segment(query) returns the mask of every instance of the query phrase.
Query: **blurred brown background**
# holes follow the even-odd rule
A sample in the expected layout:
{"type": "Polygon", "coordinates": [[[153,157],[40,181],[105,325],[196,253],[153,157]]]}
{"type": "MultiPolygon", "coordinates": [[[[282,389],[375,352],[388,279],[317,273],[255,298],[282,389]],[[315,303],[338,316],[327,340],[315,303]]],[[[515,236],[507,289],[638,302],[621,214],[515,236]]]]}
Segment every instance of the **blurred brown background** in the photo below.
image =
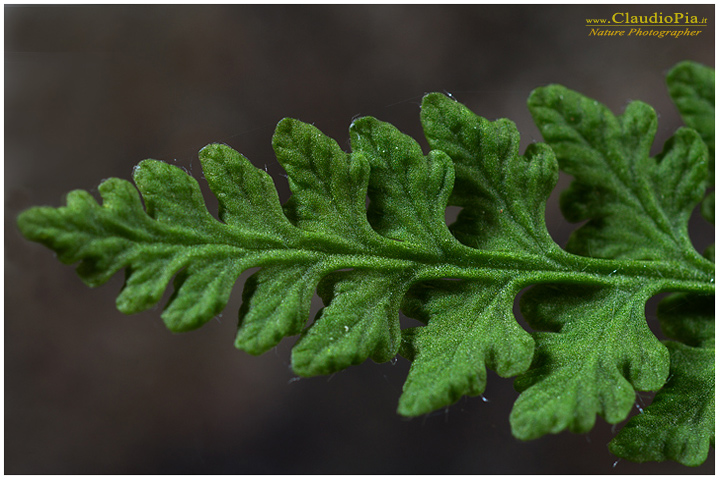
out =
{"type": "MultiPolygon", "coordinates": [[[[664,87],[664,74],[677,62],[688,58],[714,67],[714,5],[611,6],[5,6],[5,473],[100,473],[507,474],[714,473],[714,458],[695,470],[671,463],[639,465],[617,460],[605,449],[614,428],[600,419],[589,435],[558,434],[525,444],[512,438],[508,418],[515,394],[511,381],[490,373],[486,399],[464,399],[446,411],[409,421],[394,414],[408,363],[364,364],[326,378],[295,380],[289,366],[290,339],[258,359],[233,349],[241,289],[239,285],[223,315],[196,332],[174,335],[163,328],[158,309],[127,317],[114,310],[114,299],[123,281],[121,274],[96,291],[83,286],[71,267],[60,264],[48,249],[21,239],[14,222],[19,211],[37,204],[61,205],[65,193],[77,187],[93,191],[102,179],[113,176],[130,178],[133,165],[148,157],[180,165],[199,178],[198,150],[210,142],[226,142],[273,175],[280,185],[284,180],[269,143],[275,124],[286,115],[312,123],[347,147],[347,128],[355,115],[375,115],[420,140],[419,103],[425,92],[446,91],[486,118],[508,117],[517,122],[525,146],[541,139],[524,105],[532,88],[556,81],[595,98],[620,113],[628,101],[638,99],[653,104],[660,116],[658,147],[681,123],[664,87]],[[679,38],[589,38],[585,20],[622,11],[650,14],[657,10],[706,16],[710,23],[699,37],[679,38]]],[[[562,244],[571,229],[559,216],[554,195],[547,211],[550,232],[562,244]]],[[[713,229],[693,219],[693,228],[701,248],[709,243],[713,229]]]]}

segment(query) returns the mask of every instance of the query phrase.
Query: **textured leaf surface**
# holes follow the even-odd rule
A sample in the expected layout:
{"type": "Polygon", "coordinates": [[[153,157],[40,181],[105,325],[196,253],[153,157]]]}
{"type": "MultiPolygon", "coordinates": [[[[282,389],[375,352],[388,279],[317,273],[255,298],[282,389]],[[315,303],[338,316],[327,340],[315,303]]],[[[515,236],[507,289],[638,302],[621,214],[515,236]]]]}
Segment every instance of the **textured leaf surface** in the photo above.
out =
{"type": "MultiPolygon", "coordinates": [[[[118,270],[126,268],[126,283],[117,300],[118,309],[125,313],[135,313],[149,308],[159,301],[167,285],[175,275],[175,291],[162,315],[170,330],[181,331],[197,328],[222,310],[228,299],[232,285],[239,274],[259,260],[251,249],[259,240],[247,236],[247,230],[240,230],[218,223],[205,208],[197,182],[180,169],[158,161],[146,160],[135,169],[135,181],[145,203],[145,211],[137,192],[128,182],[116,179],[107,180],[98,188],[103,201],[102,207],[85,191],[74,191],[67,196],[67,206],[57,209],[41,207],[24,212],[18,221],[25,235],[48,246],[57,252],[61,261],[68,263],[80,262],[77,274],[92,287],[104,283],[118,270]]],[[[260,172],[243,159],[247,168],[260,172]]]]}
{"type": "Polygon", "coordinates": [[[445,280],[417,284],[409,291],[403,310],[405,314],[427,323],[427,327],[415,327],[403,331],[405,344],[402,354],[413,361],[399,404],[399,413],[406,415],[416,415],[427,413],[457,401],[462,395],[481,395],[486,387],[486,365],[505,377],[516,375],[527,368],[532,357],[534,343],[532,339],[517,323],[512,314],[512,307],[518,288],[510,279],[494,283],[464,282],[445,280]]]}
{"type": "Polygon", "coordinates": [[[292,352],[292,364],[295,372],[307,376],[331,373],[371,358],[378,362],[387,362],[397,354],[400,342],[399,305],[413,275],[403,272],[397,273],[355,270],[346,272],[336,272],[324,278],[317,291],[327,306],[319,312],[314,324],[307,330],[292,352]]]}
{"type": "Polygon", "coordinates": [[[618,268],[608,275],[609,286],[592,289],[571,284],[540,285],[533,288],[520,300],[523,313],[533,329],[548,331],[533,333],[537,346],[531,368],[516,379],[516,388],[522,392],[513,409],[511,420],[514,436],[529,439],[567,429],[582,433],[593,427],[597,413],[613,424],[625,419],[634,402],[636,390],[658,390],[666,381],[669,365],[668,350],[652,335],[645,322],[644,305],[651,296],[662,290],[662,280],[643,284],[615,283],[612,278],[639,259],[642,269],[653,269],[675,258],[673,269],[703,270],[706,281],[713,283],[714,272],[693,248],[687,233],[687,222],[693,209],[703,197],[706,185],[706,150],[697,133],[689,129],[680,129],[666,144],[662,153],[654,158],[648,157],[658,121],[651,108],[639,102],[632,102],[621,116],[615,117],[605,106],[563,87],[555,85],[535,90],[529,100],[530,110],[544,137],[556,153],[561,167],[576,178],[561,198],[562,211],[570,221],[589,220],[571,235],[566,249],[580,255],[619,260],[618,268]]]}
{"type": "Polygon", "coordinates": [[[294,224],[302,230],[316,232],[352,245],[365,243],[374,234],[363,217],[369,169],[366,161],[360,156],[352,157],[341,150],[337,143],[323,134],[316,127],[291,119],[285,119],[279,123],[272,143],[278,159],[287,172],[292,196],[284,207],[285,212],[294,224]]]}
{"type": "Polygon", "coordinates": [[[621,116],[616,117],[604,106],[593,100],[560,86],[555,85],[534,90],[529,100],[529,108],[543,136],[556,153],[562,169],[575,177],[569,189],[562,194],[561,205],[564,215],[572,222],[589,221],[573,233],[566,248],[575,254],[604,258],[642,260],[660,260],[668,258],[698,256],[687,235],[687,225],[691,212],[704,196],[707,176],[707,153],[702,140],[694,130],[682,128],[666,143],[662,153],[655,157],[648,157],[657,127],[657,118],[652,108],[641,102],[632,102],[621,116]]]}
{"type": "Polygon", "coordinates": [[[714,392],[715,388],[714,307],[714,298],[683,294],[675,294],[660,302],[658,313],[664,333],[683,342],[666,341],[670,354],[670,374],[667,384],[658,392],[651,405],[630,420],[610,444],[610,451],[616,455],[638,462],[673,460],[689,466],[698,466],[706,460],[709,447],[714,444],[715,411],[714,392]]]}
{"type": "Polygon", "coordinates": [[[709,151],[710,180],[714,184],[715,134],[715,70],[694,62],[686,61],[680,63],[671,69],[666,79],[670,95],[678,109],[685,123],[690,127],[697,130],[708,147],[709,151]]]}
{"type": "Polygon", "coordinates": [[[539,331],[533,334],[537,347],[531,368],[516,379],[515,386],[522,393],[516,402],[510,418],[514,436],[525,440],[568,429],[577,433],[587,432],[593,427],[597,413],[611,423],[622,421],[628,414],[634,402],[636,390],[657,390],[664,384],[668,371],[668,352],[647,327],[644,316],[644,304],[651,293],[641,288],[636,290],[611,287],[599,288],[565,285],[544,285],[532,289],[521,298],[521,309],[530,326],[539,331]]]}
{"type": "Polygon", "coordinates": [[[240,325],[237,332],[235,347],[255,355],[263,353],[277,345],[285,337],[301,333],[310,313],[311,301],[316,287],[326,270],[322,264],[310,263],[300,263],[287,265],[271,266],[263,268],[248,279],[244,286],[243,301],[240,312],[240,325]]]}
{"type": "Polygon", "coordinates": [[[175,289],[162,315],[169,328],[178,332],[198,327],[223,310],[237,277],[248,268],[261,267],[246,283],[235,346],[257,355],[275,346],[283,337],[303,332],[316,286],[326,306],[315,322],[304,332],[293,354],[293,367],[302,375],[330,373],[371,357],[380,362],[396,356],[401,341],[398,316],[401,300],[422,266],[444,274],[437,264],[448,249],[463,248],[444,226],[444,208],[453,184],[453,162],[440,151],[424,156],[416,143],[391,126],[370,118],[359,119],[352,127],[354,153],[348,154],[313,126],[291,119],[280,121],[272,142],[279,161],[286,169],[292,197],[281,207],[271,178],[238,153],[225,145],[211,145],[199,152],[204,175],[219,204],[218,221],[207,211],[197,182],[183,170],[153,159],[142,162],[135,170],[136,189],[127,182],[113,178],[100,185],[101,206],[86,191],[71,192],[66,208],[35,208],[21,214],[19,225],[26,236],[56,249],[62,262],[80,262],[78,272],[89,285],[99,285],[124,268],[127,282],[118,297],[118,308],[128,314],[148,309],[159,301],[171,280],[175,289]],[[364,201],[369,194],[375,214],[368,215],[364,201]],[[346,335],[335,337],[332,332],[339,327],[346,335]],[[375,230],[367,218],[375,218],[375,230]],[[351,273],[337,271],[354,267],[351,273]],[[385,226],[384,217],[393,221],[385,226]],[[371,162],[376,173],[370,175],[371,162]]]}
{"type": "Polygon", "coordinates": [[[545,204],[558,179],[558,169],[554,154],[545,144],[532,144],[524,156],[519,155],[519,135],[513,122],[505,118],[492,122],[476,115],[461,104],[441,94],[429,94],[423,101],[421,118],[427,139],[431,147],[448,153],[454,162],[456,171],[456,185],[450,203],[464,207],[451,229],[454,235],[467,245],[481,249],[504,251],[536,253],[556,246],[548,234],[545,224],[545,204]]]}
{"type": "Polygon", "coordinates": [[[441,245],[446,242],[455,243],[445,226],[444,213],[454,180],[454,169],[451,161],[444,152],[434,151],[425,157],[417,143],[390,125],[366,117],[354,121],[350,129],[352,149],[366,154],[372,168],[368,195],[370,199],[368,218],[375,229],[382,235],[400,241],[411,242],[417,245],[441,245]]]}
{"type": "MultiPolygon", "coordinates": [[[[708,342],[708,320],[691,307],[678,316],[672,306],[677,298],[711,298],[714,294],[714,264],[694,250],[686,231],[690,213],[704,195],[707,182],[707,148],[694,129],[680,129],[656,158],[648,157],[657,121],[651,108],[636,101],[618,118],[598,103],[557,85],[536,90],[529,100],[532,113],[549,144],[532,144],[521,156],[519,134],[510,120],[487,121],[447,96],[432,93],[424,98],[420,117],[431,151],[425,154],[419,145],[394,127],[367,116],[351,124],[349,154],[312,125],[286,118],[278,124],[272,143],[279,162],[285,168],[292,197],[282,206],[271,178],[230,147],[214,144],[200,151],[203,174],[220,207],[216,218],[208,212],[196,181],[179,168],[152,159],[135,168],[135,185],[113,178],[100,185],[101,204],[85,191],[70,192],[64,208],[37,207],[22,213],[17,222],[24,235],[55,250],[61,262],[78,263],[78,275],[91,286],[100,285],[122,269],[127,279],[116,301],[121,312],[134,313],[154,306],[172,281],[174,290],[162,316],[174,332],[197,328],[224,309],[237,278],[249,268],[258,268],[245,282],[235,346],[257,356],[289,336],[300,336],[292,352],[292,369],[301,376],[328,374],[371,359],[384,363],[400,353],[412,361],[398,409],[402,415],[420,415],[484,391],[488,367],[502,376],[517,376],[516,387],[522,392],[510,416],[514,434],[523,440],[567,429],[577,432],[590,430],[598,414],[615,423],[627,417],[638,390],[658,390],[672,376],[645,417],[630,422],[630,442],[625,457],[670,458],[689,464],[699,461],[714,437],[708,426],[714,401],[707,364],[715,349],[708,342]],[[576,178],[561,200],[564,213],[573,221],[589,220],[572,235],[567,252],[553,242],[545,226],[545,204],[558,178],[558,165],[576,178]],[[663,345],[650,333],[643,314],[647,299],[660,292],[686,292],[662,303],[663,330],[677,340],[663,345]],[[520,290],[533,285],[520,302],[531,331],[526,333],[513,316],[513,304],[520,290]],[[703,388],[689,412],[678,412],[675,401],[703,388]],[[399,311],[420,321],[424,325],[400,331],[399,311]],[[457,220],[450,228],[444,223],[447,204],[461,206],[457,220]],[[311,302],[316,290],[324,305],[308,326],[311,302]],[[668,426],[656,434],[643,421],[655,415],[668,426]],[[655,435],[647,453],[639,453],[642,435],[655,435]],[[702,435],[690,440],[693,427],[702,435]]],[[[711,217],[706,200],[702,214],[711,217]]]]}
{"type": "MultiPolygon", "coordinates": [[[[445,95],[429,94],[423,100],[421,115],[424,130],[431,148],[446,152],[455,166],[455,185],[450,202],[464,207],[450,231],[464,244],[485,252],[495,252],[527,258],[540,268],[557,268],[557,260],[547,253],[556,251],[557,247],[548,234],[544,221],[545,202],[558,178],[557,162],[547,146],[532,146],[524,156],[519,155],[519,135],[514,124],[505,118],[491,123],[445,95]]],[[[533,281],[533,272],[521,271],[498,272],[482,282],[441,280],[416,284],[405,298],[403,313],[428,325],[403,331],[403,355],[414,360],[397,410],[404,415],[420,415],[454,402],[464,395],[481,395],[486,387],[486,366],[505,376],[515,375],[526,369],[532,357],[533,341],[518,325],[512,312],[514,298],[523,286],[533,281]]]]}

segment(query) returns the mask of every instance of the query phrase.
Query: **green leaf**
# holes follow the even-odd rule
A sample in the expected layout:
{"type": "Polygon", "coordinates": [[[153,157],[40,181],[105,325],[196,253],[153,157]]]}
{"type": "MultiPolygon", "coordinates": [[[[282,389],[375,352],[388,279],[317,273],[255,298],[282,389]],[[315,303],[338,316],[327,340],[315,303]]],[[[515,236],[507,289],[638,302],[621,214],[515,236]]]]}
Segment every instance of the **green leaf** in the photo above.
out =
{"type": "MultiPolygon", "coordinates": [[[[653,158],[648,156],[658,123],[651,107],[639,102],[630,103],[623,115],[616,117],[604,106],[564,87],[554,85],[535,90],[529,100],[529,108],[545,139],[557,154],[560,167],[575,177],[570,187],[561,197],[562,211],[570,221],[589,220],[571,235],[567,250],[582,255],[625,261],[641,260],[642,268],[652,268],[673,258],[673,269],[704,269],[707,280],[712,284],[714,274],[693,247],[687,233],[687,223],[692,210],[702,198],[706,184],[707,153],[702,141],[694,130],[682,128],[666,143],[662,153],[653,158]]],[[[662,290],[661,281],[642,285],[618,284],[592,289],[571,284],[536,286],[521,299],[521,307],[531,327],[549,332],[533,333],[537,348],[531,368],[516,379],[516,388],[522,392],[511,413],[513,432],[518,438],[529,439],[568,428],[575,432],[586,432],[592,427],[597,413],[612,424],[626,418],[635,400],[635,390],[658,390],[666,381],[668,369],[668,352],[650,332],[644,318],[644,303],[654,294],[662,290]]],[[[608,280],[623,270],[621,261],[608,280]]]]}
{"type": "MultiPolygon", "coordinates": [[[[253,166],[245,157],[226,145],[212,144],[199,151],[199,158],[203,168],[203,174],[219,204],[218,216],[222,222],[249,233],[249,240],[256,241],[266,237],[267,246],[276,245],[277,237],[290,237],[296,232],[283,214],[275,186],[269,175],[253,166]]],[[[263,247],[262,243],[257,247],[263,247]]]]}
{"type": "Polygon", "coordinates": [[[512,313],[513,302],[519,287],[511,280],[492,283],[439,280],[416,284],[409,292],[403,307],[404,313],[427,323],[427,327],[415,327],[403,331],[404,349],[400,352],[413,362],[401,396],[398,411],[409,416],[427,413],[457,401],[462,395],[481,395],[486,387],[486,365],[504,377],[516,375],[527,369],[532,357],[534,341],[517,323],[512,313]]]}
{"type": "Polygon", "coordinates": [[[342,151],[335,141],[325,136],[316,127],[291,119],[284,119],[278,125],[272,142],[278,160],[287,172],[290,189],[293,194],[284,207],[284,211],[294,224],[302,230],[315,232],[350,246],[358,246],[370,241],[375,235],[365,219],[365,199],[368,180],[369,166],[362,156],[351,156],[342,151]]]}
{"type": "Polygon", "coordinates": [[[661,301],[658,307],[658,316],[663,333],[668,337],[682,342],[693,347],[714,348],[715,337],[714,320],[714,311],[715,299],[711,296],[702,296],[691,294],[672,294],[661,301]]]}
{"type": "MultiPolygon", "coordinates": [[[[661,344],[650,332],[644,318],[645,301],[656,293],[674,291],[705,298],[714,296],[714,264],[694,251],[686,232],[690,212],[703,196],[707,174],[707,149],[694,129],[679,129],[659,156],[648,157],[656,127],[654,112],[646,104],[634,103],[618,118],[596,102],[556,85],[535,91],[530,100],[531,110],[549,144],[533,144],[521,156],[517,129],[510,120],[487,121],[445,95],[430,94],[423,100],[421,119],[431,151],[426,155],[415,141],[388,124],[366,116],[350,125],[350,154],[311,125],[287,118],[278,124],[272,145],[287,174],[292,197],[282,206],[270,177],[228,146],[213,144],[199,152],[204,176],[219,205],[218,218],[208,212],[196,181],[180,169],[156,160],[143,161],[135,171],[135,185],[113,178],[100,185],[101,204],[85,191],[70,192],[66,207],[34,207],[17,218],[22,234],[55,250],[61,262],[78,263],[78,275],[91,286],[100,285],[122,269],[127,279],[116,301],[121,312],[134,313],[153,307],[172,280],[174,290],[162,315],[170,330],[183,331],[200,326],[222,310],[239,275],[255,267],[244,287],[235,346],[256,355],[271,349],[287,336],[300,335],[292,353],[292,368],[301,376],[328,374],[371,359],[383,363],[401,353],[413,361],[397,410],[404,415],[419,415],[484,391],[488,367],[502,376],[517,376],[516,387],[522,392],[510,416],[514,434],[523,440],[566,429],[583,433],[593,426],[597,414],[614,423],[626,418],[638,390],[657,390],[665,383],[669,367],[677,376],[659,395],[658,415],[664,415],[663,398],[686,394],[695,386],[694,368],[707,385],[706,363],[714,344],[708,345],[707,322],[687,308],[677,322],[668,308],[661,316],[664,330],[684,343],[661,344]],[[545,226],[545,204],[558,178],[557,154],[560,166],[576,178],[561,202],[570,220],[589,220],[574,233],[566,252],[553,242],[545,226]],[[513,317],[514,298],[524,287],[534,285],[521,299],[521,308],[534,332],[526,333],[513,317]],[[315,289],[325,305],[306,328],[315,289]],[[444,223],[447,204],[463,207],[451,228],[444,223]],[[400,331],[399,310],[424,324],[400,331]]],[[[698,405],[700,428],[708,424],[707,401],[698,405]]],[[[685,442],[681,434],[669,434],[667,445],[685,442]]]]}
{"type": "Polygon", "coordinates": [[[350,130],[353,151],[361,151],[368,159],[372,168],[368,194],[370,201],[367,215],[375,230],[384,236],[398,241],[411,242],[419,246],[435,244],[440,251],[446,243],[455,244],[446,227],[444,213],[454,180],[454,170],[450,158],[441,151],[432,151],[426,158],[417,143],[390,125],[369,117],[354,120],[350,130]]]}
{"type": "MultiPolygon", "coordinates": [[[[513,123],[505,119],[489,122],[443,94],[429,94],[423,100],[421,118],[431,148],[446,151],[455,166],[456,181],[450,202],[465,207],[450,231],[463,243],[484,252],[511,254],[511,258],[526,258],[540,269],[558,265],[558,260],[548,254],[557,252],[557,246],[549,236],[544,221],[544,205],[558,177],[557,164],[551,150],[545,146],[531,146],[524,157],[518,154],[519,135],[513,123]]],[[[512,313],[514,298],[524,285],[532,282],[532,272],[516,271],[503,273],[497,272],[482,281],[461,281],[438,280],[415,284],[406,297],[402,311],[428,325],[403,331],[403,354],[413,361],[398,410],[402,415],[419,415],[455,402],[464,395],[481,395],[486,386],[486,366],[505,376],[515,375],[526,369],[532,358],[533,340],[518,325],[512,313]]]]}
{"type": "Polygon", "coordinates": [[[546,144],[532,144],[523,157],[519,155],[519,135],[513,122],[505,118],[492,122],[474,114],[464,106],[443,94],[428,94],[423,101],[421,115],[424,131],[431,148],[445,151],[454,161],[456,173],[456,186],[449,203],[464,207],[450,231],[464,244],[481,249],[500,251],[537,253],[557,246],[548,234],[545,224],[545,204],[558,179],[558,169],[554,154],[546,144]]]}
{"type": "Polygon", "coordinates": [[[328,269],[324,264],[308,262],[288,265],[267,266],[249,277],[244,286],[243,301],[239,314],[240,320],[235,342],[236,347],[254,355],[259,355],[276,346],[284,337],[300,334],[309,316],[311,302],[316,286],[328,269]]]}
{"type": "Polygon", "coordinates": [[[219,204],[218,220],[207,211],[197,182],[181,169],[152,159],[141,163],[135,170],[136,191],[128,182],[112,178],[100,185],[101,206],[86,191],[71,192],[66,208],[41,207],[27,210],[17,220],[23,234],[54,249],[65,263],[81,262],[77,271],[90,286],[99,285],[124,268],[127,282],[118,297],[118,308],[127,314],[142,311],[158,302],[172,279],[175,290],[162,314],[169,328],[179,332],[200,326],[222,310],[239,275],[248,268],[261,267],[246,283],[235,346],[254,354],[265,352],[287,336],[302,333],[315,287],[327,305],[315,323],[304,332],[293,353],[293,367],[302,375],[329,373],[371,358],[382,362],[394,357],[400,346],[399,309],[403,296],[421,270],[431,270],[444,277],[448,268],[437,264],[447,251],[461,247],[443,224],[445,203],[452,187],[453,173],[451,160],[439,151],[424,157],[418,145],[392,127],[369,117],[357,121],[352,131],[355,152],[349,154],[311,125],[287,118],[279,123],[272,143],[279,161],[286,169],[292,196],[282,208],[271,178],[234,150],[224,145],[211,145],[199,152],[204,175],[219,204]],[[377,231],[370,225],[364,203],[368,194],[378,216],[387,215],[403,227],[395,233],[377,221],[377,231]],[[342,339],[329,333],[339,326],[348,330],[342,339]],[[401,143],[403,152],[389,151],[389,147],[401,143]],[[378,172],[370,178],[370,161],[378,172]]]}
{"type": "Polygon", "coordinates": [[[75,191],[68,195],[67,206],[56,209],[41,207],[26,211],[19,217],[19,226],[25,235],[48,246],[57,252],[61,261],[68,263],[80,262],[77,274],[92,287],[104,283],[118,270],[126,268],[126,282],[117,300],[118,309],[125,313],[135,313],[149,308],[159,301],[167,284],[176,273],[175,291],[162,315],[168,327],[176,332],[197,328],[222,310],[228,299],[231,287],[238,275],[254,261],[252,253],[244,248],[223,242],[242,243],[242,232],[222,226],[205,209],[197,182],[180,169],[161,162],[146,160],[135,169],[135,181],[143,196],[147,212],[143,209],[137,191],[127,182],[116,179],[107,180],[98,188],[104,204],[100,207],[86,191],[75,191]]]}
{"type": "Polygon", "coordinates": [[[667,383],[656,395],[651,405],[630,420],[609,445],[610,451],[617,456],[638,462],[673,460],[688,466],[701,465],[707,458],[709,447],[714,444],[715,411],[714,392],[715,388],[714,309],[714,297],[683,294],[674,294],[661,301],[658,313],[664,333],[685,343],[667,340],[666,344],[670,352],[670,375],[667,383]]]}
{"type": "Polygon", "coordinates": [[[714,184],[715,137],[715,74],[714,69],[706,67],[696,62],[684,61],[673,67],[667,76],[666,80],[671,98],[677,107],[686,125],[698,131],[709,150],[710,183],[714,184]]]}
{"type": "Polygon", "coordinates": [[[400,302],[412,278],[412,272],[391,272],[354,270],[336,272],[324,278],[318,288],[319,295],[328,306],[319,312],[315,322],[304,334],[292,352],[292,364],[294,372],[304,376],[328,374],[359,363],[371,358],[377,362],[387,362],[398,353],[400,338],[399,315],[400,302]]]}
{"type": "Polygon", "coordinates": [[[649,154],[657,127],[657,118],[652,108],[641,102],[632,102],[621,116],[615,117],[604,105],[561,86],[553,85],[535,90],[529,100],[529,108],[544,138],[554,150],[562,169],[575,177],[569,189],[562,194],[561,205],[564,215],[572,222],[589,221],[572,234],[566,248],[570,252],[592,257],[637,260],[657,260],[686,257],[693,263],[698,255],[687,234],[687,225],[691,212],[704,196],[707,173],[707,151],[700,137],[694,130],[682,128],[666,143],[662,153],[652,159],[649,154]]]}
{"type": "Polygon", "coordinates": [[[518,438],[527,440],[566,429],[576,433],[584,433],[592,428],[598,414],[611,423],[622,421],[628,414],[634,403],[636,390],[657,390],[664,384],[668,371],[668,352],[649,329],[644,319],[644,303],[653,293],[646,288],[595,287],[568,285],[544,285],[533,288],[521,297],[521,311],[532,328],[543,331],[532,333],[537,345],[531,368],[516,379],[515,388],[522,393],[515,404],[510,417],[513,434],[518,438]]]}

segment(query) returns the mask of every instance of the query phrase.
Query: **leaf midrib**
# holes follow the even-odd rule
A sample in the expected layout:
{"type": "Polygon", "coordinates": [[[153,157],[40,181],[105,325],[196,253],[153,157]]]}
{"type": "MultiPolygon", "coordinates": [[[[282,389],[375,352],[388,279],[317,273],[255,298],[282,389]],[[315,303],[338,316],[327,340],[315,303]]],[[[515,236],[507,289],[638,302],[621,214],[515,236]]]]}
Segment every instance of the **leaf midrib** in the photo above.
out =
{"type": "MultiPolygon", "coordinates": [[[[558,248],[548,256],[481,251],[458,243],[443,255],[431,256],[425,250],[419,255],[408,242],[387,241],[380,252],[357,248],[352,251],[338,252],[339,248],[347,248],[323,236],[304,236],[279,248],[248,248],[216,239],[209,242],[176,243],[165,240],[157,240],[131,243],[151,245],[164,244],[179,248],[215,247],[228,248],[246,255],[250,253],[257,257],[257,266],[261,266],[288,262],[326,262],[333,268],[405,269],[410,268],[415,272],[416,280],[444,278],[458,278],[484,280],[494,280],[522,275],[523,284],[551,282],[568,282],[595,285],[608,285],[626,283],[660,282],[667,289],[677,288],[681,291],[697,291],[708,294],[714,294],[714,284],[701,276],[714,274],[713,264],[703,259],[707,272],[683,267],[669,261],[625,261],[601,259],[573,255],[558,248]],[[297,243],[311,243],[319,246],[323,244],[326,248],[309,248],[297,243]]],[[[208,240],[207,234],[195,238],[208,240]]]]}

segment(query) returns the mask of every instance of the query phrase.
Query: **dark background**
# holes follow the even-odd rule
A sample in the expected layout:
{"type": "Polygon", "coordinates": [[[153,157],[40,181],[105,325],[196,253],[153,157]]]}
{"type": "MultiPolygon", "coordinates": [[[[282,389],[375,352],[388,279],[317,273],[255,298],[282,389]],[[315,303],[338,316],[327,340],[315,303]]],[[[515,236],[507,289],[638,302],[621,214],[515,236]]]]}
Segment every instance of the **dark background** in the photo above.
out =
{"type": "MultiPolygon", "coordinates": [[[[377,366],[371,362],[325,378],[296,380],[288,366],[292,338],[257,359],[232,347],[241,291],[239,284],[223,315],[196,332],[176,335],[166,331],[159,317],[162,308],[127,317],[114,310],[114,299],[123,282],[122,273],[95,291],[84,286],[70,267],[58,263],[50,250],[22,239],[15,226],[16,214],[32,205],[61,205],[65,193],[78,187],[92,191],[106,177],[130,178],[133,166],[144,158],[161,159],[183,167],[199,179],[198,150],[212,141],[230,144],[272,175],[279,185],[285,181],[269,144],[276,123],[286,115],[314,124],[347,148],[347,129],[354,116],[371,115],[390,122],[422,142],[418,105],[425,92],[446,91],[486,118],[508,117],[517,122],[524,146],[541,138],[524,105],[532,88],[556,81],[597,99],[619,114],[631,99],[652,104],[660,115],[657,148],[682,123],[666,92],[664,76],[675,63],[689,58],[714,67],[714,5],[570,6],[182,6],[5,6],[5,473],[226,473],[505,474],[714,473],[714,450],[705,466],[693,469],[674,464],[635,464],[614,458],[606,449],[614,428],[600,419],[588,435],[564,433],[523,444],[511,437],[508,417],[515,394],[511,381],[490,373],[485,398],[464,399],[445,411],[408,421],[396,415],[395,407],[409,364],[404,360],[377,366]],[[698,38],[589,38],[585,19],[624,11],[649,15],[658,10],[706,16],[710,23],[698,38]]],[[[558,213],[554,193],[547,214],[550,232],[562,245],[570,230],[558,213]]],[[[710,243],[713,229],[694,218],[692,222],[700,248],[710,243]]],[[[641,405],[652,397],[645,393],[637,399],[641,405]]]]}

